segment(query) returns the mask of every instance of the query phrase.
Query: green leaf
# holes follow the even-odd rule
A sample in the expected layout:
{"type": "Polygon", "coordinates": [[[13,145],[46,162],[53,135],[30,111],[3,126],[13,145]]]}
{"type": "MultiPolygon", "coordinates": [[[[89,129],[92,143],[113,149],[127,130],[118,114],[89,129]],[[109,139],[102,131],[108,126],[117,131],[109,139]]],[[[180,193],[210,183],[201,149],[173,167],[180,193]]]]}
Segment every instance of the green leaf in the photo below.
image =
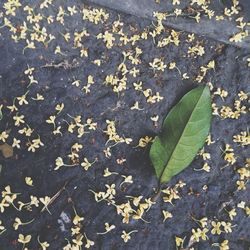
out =
{"type": "Polygon", "coordinates": [[[157,136],[155,138],[150,150],[150,157],[156,172],[156,174],[161,183],[167,182],[174,176],[187,167],[193,160],[199,150],[203,147],[210,128],[212,114],[211,103],[211,98],[209,88],[206,86],[202,86],[194,89],[184,95],[177,105],[173,107],[165,119],[163,125],[161,133],[157,136]]]}

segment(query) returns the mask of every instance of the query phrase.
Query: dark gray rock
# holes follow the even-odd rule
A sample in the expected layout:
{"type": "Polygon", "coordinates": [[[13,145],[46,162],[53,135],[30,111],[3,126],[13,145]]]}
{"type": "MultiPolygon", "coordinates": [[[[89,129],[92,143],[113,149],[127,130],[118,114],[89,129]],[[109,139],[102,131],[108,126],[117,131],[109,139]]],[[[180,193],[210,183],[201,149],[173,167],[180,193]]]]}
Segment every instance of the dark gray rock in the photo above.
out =
{"type": "MultiPolygon", "coordinates": [[[[200,66],[207,64],[211,60],[216,60],[216,70],[209,72],[204,82],[211,81],[215,87],[222,87],[230,92],[225,104],[232,106],[234,98],[240,90],[250,91],[249,85],[250,73],[246,60],[250,55],[247,50],[228,45],[224,45],[211,39],[197,36],[197,40],[204,44],[206,53],[203,57],[195,59],[184,57],[189,45],[186,41],[187,33],[183,31],[180,36],[181,43],[179,47],[169,46],[161,49],[156,48],[152,40],[141,41],[135,44],[145,52],[141,55],[142,64],[138,66],[141,72],[137,80],[143,81],[145,88],[151,88],[164,96],[164,101],[154,105],[147,104],[144,97],[131,90],[134,79],[128,78],[128,89],[118,97],[103,82],[106,74],[113,73],[122,60],[122,49],[130,50],[134,47],[129,45],[125,48],[116,46],[109,50],[91,35],[84,43],[89,49],[89,59],[80,58],[72,48],[72,44],[66,45],[59,35],[47,50],[42,48],[22,54],[23,44],[11,42],[7,28],[2,31],[0,47],[1,102],[12,104],[12,98],[25,92],[26,88],[19,83],[23,80],[27,80],[23,74],[28,64],[37,68],[35,75],[40,84],[32,86],[29,95],[34,96],[38,91],[47,99],[40,104],[32,103],[22,109],[28,123],[38,131],[45,146],[34,154],[30,153],[23,149],[15,153],[17,158],[6,159],[0,158],[3,167],[0,177],[0,189],[10,184],[13,190],[22,192],[22,200],[28,200],[30,193],[39,197],[52,196],[68,181],[67,190],[50,207],[52,216],[45,212],[35,211],[31,215],[37,219],[30,226],[21,228],[22,234],[31,234],[34,240],[38,234],[49,242],[53,250],[61,249],[66,243],[65,238],[70,238],[70,225],[64,223],[65,232],[61,231],[58,221],[62,212],[74,216],[68,193],[72,198],[79,214],[85,216],[84,229],[89,237],[95,241],[94,249],[111,250],[109,249],[175,250],[174,235],[190,237],[191,229],[198,226],[190,219],[190,213],[198,218],[206,216],[212,221],[215,217],[221,220],[228,220],[227,214],[220,209],[228,202],[228,208],[234,208],[238,202],[250,200],[249,192],[238,192],[235,183],[238,177],[233,167],[220,168],[225,165],[220,148],[227,143],[234,145],[235,152],[238,156],[237,167],[243,165],[248,153],[247,148],[241,148],[232,142],[232,136],[247,128],[250,116],[244,115],[238,120],[224,120],[214,117],[211,132],[216,142],[205,149],[211,154],[211,172],[194,172],[193,168],[200,168],[203,162],[198,156],[187,169],[174,178],[167,186],[172,186],[179,180],[183,180],[187,185],[180,193],[182,198],[172,205],[164,203],[160,200],[147,214],[145,218],[150,224],[134,221],[127,225],[121,224],[121,217],[117,216],[114,208],[104,203],[96,203],[88,189],[103,190],[105,182],[120,184],[121,177],[113,176],[108,179],[102,177],[104,166],[126,175],[133,175],[134,183],[125,190],[118,188],[117,201],[122,202],[125,195],[151,197],[157,182],[148,154],[149,147],[133,149],[140,137],[147,135],[153,136],[159,133],[161,124],[165,116],[174,104],[189,90],[195,86],[194,79],[200,66]],[[90,135],[79,140],[85,146],[83,155],[91,159],[97,157],[98,161],[88,173],[78,167],[53,171],[55,158],[69,153],[70,147],[77,139],[74,135],[65,134],[63,138],[59,137],[54,138],[51,134],[51,127],[44,122],[54,111],[55,104],[64,102],[65,108],[60,117],[59,121],[63,131],[67,129],[63,119],[67,119],[67,114],[73,115],[82,114],[83,118],[93,117],[98,124],[98,130],[90,135]],[[105,158],[102,152],[107,139],[101,131],[105,129],[105,119],[116,120],[118,133],[135,139],[132,146],[122,145],[113,149],[111,159],[105,158]],[[156,77],[147,64],[155,58],[166,57],[166,62],[175,61],[182,73],[187,72],[191,79],[182,80],[177,71],[167,70],[156,77]],[[75,68],[41,68],[47,63],[59,63],[66,59],[52,53],[57,43],[70,55],[66,58],[71,63],[75,58],[80,64],[75,68]],[[91,95],[87,95],[70,84],[74,78],[85,80],[87,74],[93,75],[96,82],[91,90],[91,95]],[[106,221],[116,225],[116,229],[105,236],[97,236],[96,232],[103,228],[106,221]],[[126,245],[120,237],[122,230],[133,230],[139,230],[126,245]],[[173,213],[173,218],[165,223],[162,222],[162,209],[166,209],[173,213]],[[94,59],[104,56],[108,59],[100,68],[90,63],[94,59]],[[130,107],[136,100],[145,106],[143,111],[131,111],[130,107]],[[28,189],[23,180],[27,176],[32,176],[35,186],[28,189]],[[117,165],[115,158],[126,157],[127,161],[122,169],[117,165]],[[159,124],[156,128],[149,118],[154,114],[159,114],[159,124]],[[208,185],[207,191],[202,190],[203,185],[208,185]],[[191,187],[194,194],[188,194],[191,187]]],[[[209,235],[210,241],[197,243],[195,249],[210,250],[213,242],[229,239],[231,250],[246,250],[249,245],[250,233],[249,219],[243,212],[239,212],[233,223],[238,225],[233,230],[233,234],[224,234],[219,237],[209,235]]],[[[8,229],[0,238],[0,248],[4,250],[18,249],[15,245],[9,244],[18,238],[18,232],[13,230],[13,218],[18,215],[15,210],[8,210],[1,219],[8,229]]],[[[55,26],[54,31],[88,28],[95,35],[104,30],[102,25],[95,26],[83,21],[80,15],[72,21],[66,22],[65,27],[55,26]]],[[[125,14],[119,13],[127,33],[134,34],[129,29],[130,25],[140,30],[151,25],[151,21],[125,14]]],[[[4,112],[4,117],[0,124],[0,131],[11,127],[13,135],[19,137],[8,112],[4,112]]],[[[134,5],[133,9],[136,15],[143,16],[144,6],[134,5]],[[140,9],[142,14],[137,14],[140,9]]],[[[109,9],[110,23],[118,18],[118,13],[109,9]]],[[[30,245],[28,249],[39,249],[35,239],[30,245]]],[[[21,218],[25,221],[31,217],[28,212],[21,218]]],[[[69,3],[82,7],[81,3],[76,0],[69,3]]],[[[216,96],[216,103],[223,105],[222,101],[216,96]]],[[[124,2],[124,6],[128,9],[131,2],[124,2]]],[[[112,8],[116,8],[115,0],[112,8]]]]}

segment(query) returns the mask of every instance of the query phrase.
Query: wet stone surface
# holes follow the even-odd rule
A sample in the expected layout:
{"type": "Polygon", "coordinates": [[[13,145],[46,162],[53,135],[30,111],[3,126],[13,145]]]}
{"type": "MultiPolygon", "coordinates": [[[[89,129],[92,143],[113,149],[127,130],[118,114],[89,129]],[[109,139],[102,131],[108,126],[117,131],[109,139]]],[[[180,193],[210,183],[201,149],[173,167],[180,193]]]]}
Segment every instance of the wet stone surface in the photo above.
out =
{"type": "MultiPolygon", "coordinates": [[[[250,46],[250,40],[249,36],[239,43],[238,42],[230,41],[230,37],[239,32],[239,27],[236,26],[237,18],[230,17],[219,21],[215,19],[216,15],[221,16],[225,12],[225,8],[230,9],[233,5],[233,1],[225,1],[221,0],[215,1],[191,1],[187,0],[177,1],[159,0],[161,1],[143,0],[138,1],[128,0],[125,3],[121,0],[89,0],[89,2],[95,3],[101,6],[104,6],[112,9],[152,20],[155,20],[153,12],[167,13],[167,18],[163,21],[169,27],[184,31],[190,32],[208,37],[224,43],[235,45],[249,50],[250,46]],[[202,9],[202,4],[200,5],[197,3],[207,3],[207,7],[212,11],[212,18],[207,18],[207,16],[202,9]],[[194,17],[195,17],[196,11],[201,11],[200,14],[201,19],[197,23],[194,17]],[[176,9],[181,10],[182,12],[177,19],[174,13],[176,9]],[[176,1],[176,5],[172,3],[176,1]]],[[[250,2],[246,0],[237,1],[238,5],[237,10],[241,13],[245,20],[245,21],[249,21],[250,11],[250,2]]],[[[246,29],[249,33],[249,27],[245,26],[246,29]]]]}
{"type": "MultiPolygon", "coordinates": [[[[157,41],[171,34],[171,29],[165,27],[163,33],[155,38],[142,39],[124,45],[119,39],[119,35],[114,35],[116,39],[110,49],[106,47],[103,39],[96,39],[97,34],[112,30],[112,24],[117,20],[123,23],[123,31],[129,38],[145,30],[149,32],[155,30],[151,21],[105,9],[110,19],[96,25],[87,20],[83,20],[79,10],[73,17],[67,15],[63,26],[57,22],[50,25],[43,21],[47,31],[56,37],[47,47],[36,42],[36,49],[23,49],[26,45],[25,40],[14,42],[8,27],[1,28],[0,46],[1,104],[3,104],[3,117],[0,123],[0,132],[7,130],[10,135],[6,142],[11,145],[14,137],[21,140],[21,149],[15,148],[13,157],[6,159],[0,154],[1,165],[0,182],[1,192],[9,184],[13,193],[21,193],[18,197],[17,201],[28,202],[30,195],[41,197],[59,195],[48,207],[51,214],[46,211],[41,212],[43,205],[27,210],[17,211],[12,207],[8,207],[0,215],[0,219],[7,230],[0,237],[0,250],[21,249],[22,244],[17,242],[18,234],[32,235],[32,239],[27,245],[28,249],[39,249],[37,237],[50,243],[49,249],[62,249],[72,237],[70,233],[74,216],[73,206],[79,215],[84,217],[81,229],[95,243],[92,249],[148,249],[171,250],[176,249],[175,236],[185,238],[184,247],[188,246],[193,228],[197,228],[197,224],[191,217],[198,218],[207,217],[209,221],[230,221],[227,211],[236,208],[237,214],[231,223],[235,226],[230,234],[211,235],[212,225],[208,224],[208,240],[192,244],[195,249],[212,249],[213,243],[229,240],[230,249],[245,250],[249,248],[250,228],[249,217],[237,204],[244,200],[249,206],[249,182],[246,190],[238,190],[236,183],[239,179],[237,169],[245,165],[248,148],[233,142],[233,136],[247,130],[249,115],[244,113],[237,119],[222,119],[214,114],[211,130],[213,144],[205,146],[205,152],[211,153],[211,159],[204,161],[201,156],[197,156],[191,165],[162,188],[174,187],[180,180],[187,184],[179,190],[180,199],[173,200],[173,204],[164,202],[162,198],[164,193],[143,217],[148,223],[141,220],[130,219],[128,224],[122,223],[122,216],[117,214],[116,208],[105,201],[96,202],[90,189],[97,192],[106,190],[105,185],[116,184],[115,203],[119,204],[127,202],[127,196],[143,196],[143,199],[152,197],[157,186],[157,180],[148,155],[150,144],[145,147],[136,147],[140,138],[147,136],[153,137],[160,132],[162,121],[168,112],[186,92],[199,84],[213,83],[214,90],[221,88],[229,92],[224,102],[220,96],[214,96],[213,102],[219,107],[226,105],[232,107],[235,99],[240,91],[249,92],[250,71],[247,63],[250,53],[246,50],[227,45],[202,37],[196,36],[193,44],[199,43],[205,48],[205,54],[200,57],[188,57],[188,33],[180,32],[179,36],[180,46],[170,44],[162,48],[156,47],[157,41]],[[120,80],[123,76],[118,68],[124,59],[123,52],[135,51],[136,46],[144,52],[139,57],[140,63],[136,66],[127,57],[126,66],[129,71],[134,67],[140,71],[135,78],[131,73],[127,73],[126,88],[117,94],[105,83],[106,75],[116,75],[120,80]],[[108,137],[104,132],[107,127],[107,120],[115,121],[117,132],[121,137],[132,138],[131,144],[119,143],[111,148],[111,157],[106,157],[103,151],[110,145],[115,145],[112,141],[107,143],[108,137]],[[86,134],[79,138],[76,130],[72,133],[68,132],[68,124],[79,114],[84,124],[89,117],[98,124],[95,130],[86,130],[86,134]],[[79,48],[75,48],[72,39],[67,43],[61,34],[79,32],[85,28],[90,35],[82,38],[84,46],[88,51],[88,57],[80,56],[79,48]],[[79,160],[74,167],[64,167],[54,171],[56,157],[62,157],[66,164],[70,164],[69,154],[72,145],[77,142],[84,146],[79,153],[79,160]],[[17,132],[28,125],[15,126],[13,117],[16,113],[24,115],[25,121],[34,131],[30,138],[17,132]],[[143,82],[143,90],[151,88],[153,96],[158,92],[163,99],[155,103],[148,103],[143,91],[136,91],[133,83],[143,82]],[[156,58],[162,58],[167,65],[174,61],[178,68],[153,71],[149,64],[156,58]],[[238,161],[233,165],[226,166],[227,162],[223,158],[223,150],[226,144],[231,144],[238,161]],[[49,117],[56,114],[55,106],[64,102],[64,108],[56,117],[56,127],[61,126],[62,135],[53,133],[53,125],[46,122],[49,117]],[[13,113],[6,107],[12,104],[14,98],[23,95],[27,92],[28,105],[20,105],[14,100],[19,110],[13,113]],[[215,69],[208,70],[201,83],[197,83],[196,79],[201,67],[215,60],[215,69]],[[44,145],[33,153],[27,150],[30,141],[39,136],[44,145]],[[35,218],[32,223],[14,230],[13,225],[16,216],[25,222],[35,218]],[[28,66],[34,68],[33,77],[39,82],[29,85],[29,78],[24,73],[28,66]],[[134,230],[139,230],[131,235],[131,239],[125,244],[121,236],[123,229],[127,232],[134,230]],[[89,75],[93,76],[94,82],[90,87],[90,92],[86,94],[82,88],[87,85],[89,75]],[[96,232],[104,232],[106,222],[117,227],[103,236],[96,232]],[[85,157],[94,164],[86,171],[80,164],[85,157]],[[163,222],[162,209],[172,213],[173,217],[163,222]],[[121,175],[132,175],[133,182],[120,185],[124,179],[121,175]],[[103,177],[103,170],[108,167],[110,171],[120,173],[107,177],[103,177]],[[211,168],[210,172],[193,170],[202,168],[205,161],[211,168]],[[25,179],[28,175],[33,178],[33,186],[25,185],[25,179]],[[37,93],[44,97],[44,101],[34,101],[37,93]],[[60,46],[62,54],[55,54],[56,46],[60,46]],[[140,110],[130,109],[138,101],[140,110]],[[150,117],[159,115],[158,122],[153,122],[150,117]],[[75,80],[80,80],[80,86],[72,85],[75,80]],[[101,60],[101,66],[92,62],[97,59],[101,60]],[[189,79],[184,79],[183,73],[188,75],[189,79]],[[116,160],[127,159],[122,163],[116,160]]],[[[55,17],[60,5],[64,7],[76,5],[78,10],[92,8],[96,5],[85,5],[80,1],[55,1],[54,5],[42,11],[55,17]]],[[[18,27],[26,17],[25,11],[18,11],[16,17],[10,18],[18,27]]],[[[23,6],[30,1],[23,1],[23,6]]]]}

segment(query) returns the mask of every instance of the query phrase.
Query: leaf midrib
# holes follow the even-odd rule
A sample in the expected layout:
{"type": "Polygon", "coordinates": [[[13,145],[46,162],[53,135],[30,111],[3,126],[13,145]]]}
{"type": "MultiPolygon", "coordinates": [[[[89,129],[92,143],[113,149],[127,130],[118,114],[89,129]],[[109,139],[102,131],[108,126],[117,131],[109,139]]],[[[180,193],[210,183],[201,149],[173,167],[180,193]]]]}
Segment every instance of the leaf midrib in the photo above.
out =
{"type": "MultiPolygon", "coordinates": [[[[166,168],[172,157],[177,147],[178,144],[179,146],[179,142],[182,137],[189,122],[193,114],[193,113],[192,111],[190,116],[191,117],[189,117],[187,122],[178,140],[178,141],[175,146],[174,149],[171,154],[169,158],[169,159],[165,165],[165,166],[160,176],[160,183],[161,181],[161,180],[166,168]]],[[[193,111],[195,110],[200,100],[204,93],[205,88],[204,88],[201,95],[198,100],[197,103],[196,103],[194,108],[193,111]]]]}

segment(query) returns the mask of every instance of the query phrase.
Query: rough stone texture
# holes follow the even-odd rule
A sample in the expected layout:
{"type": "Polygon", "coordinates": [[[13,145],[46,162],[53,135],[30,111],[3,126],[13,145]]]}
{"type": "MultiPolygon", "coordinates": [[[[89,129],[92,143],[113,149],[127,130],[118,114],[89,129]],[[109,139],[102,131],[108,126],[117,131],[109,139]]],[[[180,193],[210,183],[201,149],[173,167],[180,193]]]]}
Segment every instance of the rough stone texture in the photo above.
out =
{"type": "MultiPolygon", "coordinates": [[[[117,201],[122,201],[126,195],[152,197],[153,189],[158,184],[148,156],[149,146],[145,149],[133,148],[137,143],[139,138],[146,135],[154,135],[159,132],[162,121],[167,113],[183,94],[195,86],[193,79],[197,73],[197,69],[211,60],[216,60],[216,70],[209,72],[205,80],[213,82],[215,87],[222,87],[230,92],[226,102],[230,106],[240,90],[250,91],[249,85],[250,73],[246,60],[250,55],[246,50],[222,44],[206,38],[197,37],[204,45],[206,53],[202,58],[192,59],[183,57],[186,53],[189,45],[186,41],[187,33],[181,32],[181,43],[179,47],[170,46],[157,50],[152,40],[147,40],[137,44],[144,52],[141,57],[142,63],[139,67],[141,72],[137,80],[143,81],[145,86],[159,92],[164,98],[163,102],[153,105],[146,104],[144,97],[132,91],[133,78],[129,79],[128,89],[118,97],[111,89],[103,84],[104,76],[112,72],[123,60],[120,46],[115,46],[108,51],[101,40],[97,41],[90,37],[86,40],[85,45],[90,48],[89,59],[82,59],[72,50],[70,45],[63,44],[61,37],[57,37],[57,42],[68,55],[66,59],[71,62],[75,59],[79,64],[76,68],[68,69],[40,68],[47,63],[59,63],[66,58],[53,54],[54,45],[46,50],[41,47],[34,51],[27,50],[23,56],[22,51],[23,45],[10,40],[8,32],[5,28],[2,32],[0,47],[1,103],[11,103],[13,97],[18,96],[25,90],[22,80],[27,80],[23,74],[28,65],[38,68],[35,74],[40,85],[34,85],[28,95],[33,96],[38,92],[43,94],[47,100],[39,104],[34,102],[22,109],[28,123],[38,131],[45,146],[34,154],[22,150],[15,152],[15,157],[8,159],[0,158],[3,168],[0,177],[0,189],[11,183],[12,190],[22,191],[22,200],[27,200],[31,193],[38,196],[53,195],[68,181],[67,190],[74,202],[79,214],[85,216],[84,225],[88,236],[95,241],[94,249],[108,250],[113,249],[148,249],[175,250],[174,235],[190,237],[191,229],[197,226],[190,218],[191,214],[198,218],[206,215],[211,221],[215,217],[225,221],[228,217],[222,208],[224,203],[228,203],[230,208],[234,208],[241,200],[250,201],[249,193],[238,191],[235,182],[239,178],[232,166],[221,169],[226,163],[222,158],[221,148],[227,143],[233,144],[237,156],[237,166],[243,166],[248,150],[232,143],[232,136],[247,128],[250,116],[244,115],[238,120],[222,120],[214,116],[212,126],[212,137],[217,141],[211,146],[205,148],[211,155],[211,173],[195,172],[192,168],[200,168],[204,161],[199,157],[184,171],[172,180],[167,186],[172,186],[179,180],[183,180],[187,185],[181,192],[181,200],[174,201],[174,206],[159,201],[147,214],[145,218],[150,224],[139,221],[132,221],[127,225],[121,224],[121,217],[117,216],[114,208],[104,203],[96,203],[88,189],[101,190],[107,182],[119,185],[122,177],[113,176],[108,179],[102,177],[104,167],[108,167],[112,170],[127,175],[133,175],[134,183],[123,189],[118,188],[117,201]],[[51,126],[44,122],[54,111],[55,104],[64,102],[65,108],[60,117],[59,121],[65,132],[67,126],[62,120],[68,118],[67,113],[73,115],[82,114],[83,118],[92,117],[98,124],[98,130],[79,140],[84,146],[84,156],[92,159],[97,157],[98,161],[91,170],[86,172],[78,167],[53,171],[55,158],[69,152],[71,144],[76,141],[76,137],[67,133],[61,138],[51,136],[51,126]],[[106,119],[116,120],[118,133],[134,139],[132,146],[122,144],[112,150],[112,159],[105,158],[102,152],[107,139],[103,134],[106,119]],[[189,80],[182,80],[176,70],[163,72],[156,77],[148,65],[155,57],[165,57],[167,62],[175,61],[181,71],[191,76],[189,80]],[[74,78],[85,80],[87,74],[93,75],[96,82],[92,87],[90,95],[86,95],[70,84],[74,78]],[[95,232],[102,231],[105,221],[116,225],[117,229],[104,236],[97,236],[95,232]],[[121,230],[139,230],[125,246],[120,236],[121,230]],[[173,213],[173,218],[165,223],[162,222],[162,209],[166,209],[173,213]],[[130,108],[137,100],[144,105],[144,111],[131,111],[130,108]],[[25,176],[33,176],[35,187],[27,187],[24,183],[25,176]],[[106,62],[99,68],[90,62],[97,58],[103,58],[106,62]],[[149,116],[159,114],[158,127],[153,126],[149,116]],[[127,160],[124,167],[118,166],[115,160],[124,156],[127,160]],[[206,192],[202,190],[203,185],[209,186],[206,192]],[[194,194],[188,194],[191,187],[194,194]]],[[[28,249],[39,249],[35,239],[38,234],[49,242],[53,250],[61,249],[70,233],[70,225],[65,218],[72,216],[73,212],[65,191],[50,207],[52,216],[45,212],[34,211],[32,216],[36,218],[35,222],[20,231],[25,234],[32,234],[34,240],[28,249]]],[[[211,249],[211,244],[225,238],[230,240],[230,247],[234,250],[246,250],[250,243],[250,229],[249,220],[240,209],[234,221],[237,226],[230,235],[213,236],[213,240],[196,244],[196,249],[211,249]]],[[[17,212],[8,209],[0,218],[8,228],[7,232],[0,237],[0,250],[20,249],[20,245],[13,243],[19,234],[11,228],[17,212]]],[[[150,20],[145,20],[130,15],[119,13],[129,34],[129,24],[139,30],[151,24],[150,20]]],[[[104,30],[104,26],[94,26],[87,22],[83,22],[80,17],[66,23],[66,29],[87,27],[94,35],[104,30]]],[[[6,111],[0,125],[1,130],[13,127],[13,134],[17,133],[6,111]]],[[[111,22],[118,18],[116,12],[109,10],[111,22]]],[[[220,106],[224,103],[216,96],[215,100],[220,106]]],[[[27,221],[31,215],[27,213],[22,219],[27,221]]],[[[73,1],[77,6],[82,7],[80,1],[73,1]]]]}

